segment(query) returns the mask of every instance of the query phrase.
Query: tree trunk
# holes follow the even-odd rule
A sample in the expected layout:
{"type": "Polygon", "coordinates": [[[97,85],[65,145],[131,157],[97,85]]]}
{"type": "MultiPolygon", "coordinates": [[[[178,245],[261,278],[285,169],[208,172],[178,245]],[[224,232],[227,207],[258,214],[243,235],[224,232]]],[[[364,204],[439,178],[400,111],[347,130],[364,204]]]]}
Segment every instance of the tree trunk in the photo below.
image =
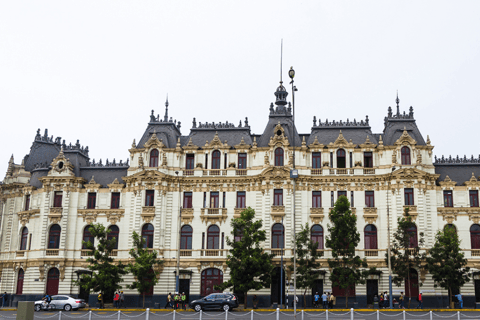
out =
{"type": "Polygon", "coordinates": [[[303,301],[303,307],[306,308],[306,293],[307,289],[305,289],[303,296],[304,300],[303,301]]]}
{"type": "Polygon", "coordinates": [[[452,300],[452,291],[450,287],[448,289],[449,301],[449,305],[452,310],[454,307],[454,302],[452,300]]]}
{"type": "Polygon", "coordinates": [[[348,309],[348,303],[349,291],[347,288],[346,293],[346,309],[348,309]]]}
{"type": "Polygon", "coordinates": [[[408,295],[409,299],[408,304],[408,309],[410,309],[411,299],[411,294],[410,285],[411,287],[410,280],[410,274],[409,270],[407,274],[408,284],[408,295]]]}
{"type": "Polygon", "coordinates": [[[248,296],[248,292],[244,292],[244,310],[247,309],[247,304],[248,298],[247,300],[248,296]]]}
{"type": "Polygon", "coordinates": [[[143,308],[145,308],[145,292],[143,292],[142,296],[143,294],[143,308]]]}

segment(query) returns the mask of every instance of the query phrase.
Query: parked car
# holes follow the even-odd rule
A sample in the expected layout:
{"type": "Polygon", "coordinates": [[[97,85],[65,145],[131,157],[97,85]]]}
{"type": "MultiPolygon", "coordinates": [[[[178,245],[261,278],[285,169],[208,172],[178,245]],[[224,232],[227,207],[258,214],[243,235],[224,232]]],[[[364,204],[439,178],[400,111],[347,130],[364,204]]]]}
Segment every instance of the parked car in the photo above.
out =
{"type": "MultiPolygon", "coordinates": [[[[72,311],[70,310],[75,309],[84,308],[86,305],[85,300],[81,299],[77,299],[70,296],[64,295],[54,295],[51,300],[50,305],[52,305],[51,309],[62,309],[66,311],[72,311]]],[[[34,310],[37,311],[41,311],[42,309],[42,305],[43,301],[41,300],[37,300],[39,301],[35,301],[34,310]]]]}
{"type": "Polygon", "coordinates": [[[239,305],[237,297],[233,294],[229,293],[213,293],[203,298],[196,300],[194,300],[189,303],[189,307],[193,309],[198,312],[201,310],[220,310],[229,311],[235,308],[239,305]]]}

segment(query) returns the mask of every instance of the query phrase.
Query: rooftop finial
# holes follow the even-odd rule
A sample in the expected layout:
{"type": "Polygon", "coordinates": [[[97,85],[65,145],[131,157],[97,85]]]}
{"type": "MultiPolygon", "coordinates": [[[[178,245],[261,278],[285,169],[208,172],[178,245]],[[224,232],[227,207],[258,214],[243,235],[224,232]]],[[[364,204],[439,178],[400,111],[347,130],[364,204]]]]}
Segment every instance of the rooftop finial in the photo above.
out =
{"type": "Polygon", "coordinates": [[[395,102],[396,100],[397,108],[397,115],[400,115],[399,107],[399,103],[400,101],[398,97],[398,89],[397,91],[397,96],[395,102]]]}
{"type": "Polygon", "coordinates": [[[168,93],[167,96],[165,104],[165,112],[164,121],[167,122],[168,122],[168,108],[169,104],[168,99],[168,93]]]}
{"type": "Polygon", "coordinates": [[[281,85],[283,83],[282,76],[282,72],[283,56],[283,39],[281,39],[281,54],[280,69],[280,81],[281,85]]]}

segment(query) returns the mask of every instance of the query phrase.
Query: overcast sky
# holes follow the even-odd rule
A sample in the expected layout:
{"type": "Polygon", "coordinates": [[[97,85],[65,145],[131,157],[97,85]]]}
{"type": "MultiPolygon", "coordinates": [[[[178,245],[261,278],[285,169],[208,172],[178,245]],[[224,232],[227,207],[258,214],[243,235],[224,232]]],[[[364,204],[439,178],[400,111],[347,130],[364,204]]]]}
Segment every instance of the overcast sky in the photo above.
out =
{"type": "Polygon", "coordinates": [[[0,94],[2,147],[0,151],[0,179],[4,178],[9,158],[13,152],[16,164],[28,153],[38,128],[73,143],[79,138],[81,145],[89,145],[91,158],[127,159],[132,141],[141,137],[147,125],[151,109],[163,116],[166,94],[170,102],[169,115],[182,122],[182,135],[188,135],[193,116],[200,122],[238,122],[247,116],[253,133],[262,133],[268,119],[268,110],[280,78],[280,41],[284,42],[284,79],[291,65],[296,70],[296,124],[300,133],[310,133],[313,115],[324,120],[364,119],[368,114],[373,133],[381,133],[388,106],[394,107],[397,89],[402,111],[413,105],[418,126],[425,139],[429,134],[437,155],[480,155],[479,131],[480,119],[480,1],[162,1],[37,1],[1,1],[0,6],[0,94]]]}

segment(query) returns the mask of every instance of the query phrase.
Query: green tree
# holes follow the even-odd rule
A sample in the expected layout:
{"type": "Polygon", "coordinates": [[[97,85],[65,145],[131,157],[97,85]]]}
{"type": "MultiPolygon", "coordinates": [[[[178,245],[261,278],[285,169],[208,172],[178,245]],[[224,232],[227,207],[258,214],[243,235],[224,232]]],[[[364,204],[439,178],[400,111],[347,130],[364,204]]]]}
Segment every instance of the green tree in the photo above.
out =
{"type": "Polygon", "coordinates": [[[241,212],[241,217],[231,220],[232,232],[232,238],[228,237],[226,241],[230,248],[226,263],[230,270],[230,279],[222,284],[214,288],[222,290],[226,288],[234,287],[236,291],[244,293],[244,306],[246,309],[247,303],[247,295],[250,290],[258,290],[264,288],[269,287],[271,282],[271,274],[273,270],[272,260],[274,255],[264,252],[260,244],[266,240],[266,232],[262,228],[262,220],[254,220],[255,211],[249,207],[241,212]]]}
{"type": "Polygon", "coordinates": [[[146,248],[144,238],[134,231],[132,235],[133,241],[133,248],[130,249],[130,256],[134,259],[134,263],[129,263],[126,269],[134,275],[135,279],[131,284],[126,286],[130,289],[136,289],[143,297],[143,309],[145,306],[145,293],[158,283],[158,278],[159,272],[154,270],[154,267],[162,264],[165,262],[157,259],[157,251],[153,250],[150,252],[148,248],[146,248]]]}
{"type": "Polygon", "coordinates": [[[443,231],[439,231],[436,236],[436,240],[434,246],[429,250],[427,258],[427,269],[435,282],[434,286],[437,287],[439,285],[443,288],[448,290],[450,306],[453,307],[452,298],[453,292],[458,290],[466,283],[470,281],[469,273],[470,269],[467,265],[467,259],[465,259],[464,254],[460,249],[460,243],[458,236],[454,227],[446,227],[443,231]]]}
{"type": "MultiPolygon", "coordinates": [[[[318,250],[318,243],[311,240],[310,233],[310,229],[307,222],[302,230],[298,233],[296,235],[296,252],[297,275],[296,280],[297,287],[304,288],[304,308],[305,306],[305,296],[308,288],[314,287],[320,273],[320,264],[317,260],[324,255],[322,250],[318,250]]],[[[293,273],[294,267],[293,265],[294,259],[291,257],[292,264],[288,267],[293,273]]]]}
{"type": "Polygon", "coordinates": [[[360,240],[360,235],[356,228],[357,217],[350,211],[350,204],[346,196],[340,196],[336,202],[334,208],[330,211],[329,216],[332,225],[328,225],[329,236],[326,239],[326,247],[332,250],[332,258],[327,261],[332,271],[330,275],[332,286],[337,286],[345,290],[346,296],[346,306],[348,309],[348,299],[350,294],[350,290],[357,284],[361,284],[365,283],[365,279],[369,272],[368,270],[363,270],[360,268],[367,268],[367,261],[355,255],[355,250],[360,240]]]}
{"type": "Polygon", "coordinates": [[[100,224],[92,224],[89,229],[90,232],[95,239],[96,246],[90,241],[87,242],[83,241],[85,248],[92,251],[91,255],[86,260],[89,264],[88,269],[93,272],[90,274],[83,274],[80,279],[82,280],[74,281],[77,285],[81,285],[85,290],[90,291],[102,293],[102,308],[104,304],[106,293],[111,294],[115,291],[122,288],[121,284],[123,275],[127,274],[126,265],[122,264],[120,260],[117,264],[111,256],[111,253],[115,246],[117,240],[115,238],[108,240],[108,233],[111,231],[100,224]]]}
{"type": "MultiPolygon", "coordinates": [[[[405,280],[410,283],[412,269],[416,269],[420,270],[425,257],[424,253],[420,253],[420,249],[424,244],[424,234],[420,233],[417,243],[414,243],[413,239],[417,237],[417,230],[407,207],[405,210],[405,216],[398,219],[398,226],[396,231],[393,235],[393,242],[391,248],[391,267],[394,274],[396,275],[392,277],[392,282],[397,286],[401,286],[405,280]]],[[[410,308],[411,298],[410,286],[408,286],[406,294],[409,297],[408,306],[410,308]]],[[[386,263],[388,264],[388,253],[386,253],[385,258],[386,263]]],[[[419,282],[419,286],[423,285],[419,282]]]]}

